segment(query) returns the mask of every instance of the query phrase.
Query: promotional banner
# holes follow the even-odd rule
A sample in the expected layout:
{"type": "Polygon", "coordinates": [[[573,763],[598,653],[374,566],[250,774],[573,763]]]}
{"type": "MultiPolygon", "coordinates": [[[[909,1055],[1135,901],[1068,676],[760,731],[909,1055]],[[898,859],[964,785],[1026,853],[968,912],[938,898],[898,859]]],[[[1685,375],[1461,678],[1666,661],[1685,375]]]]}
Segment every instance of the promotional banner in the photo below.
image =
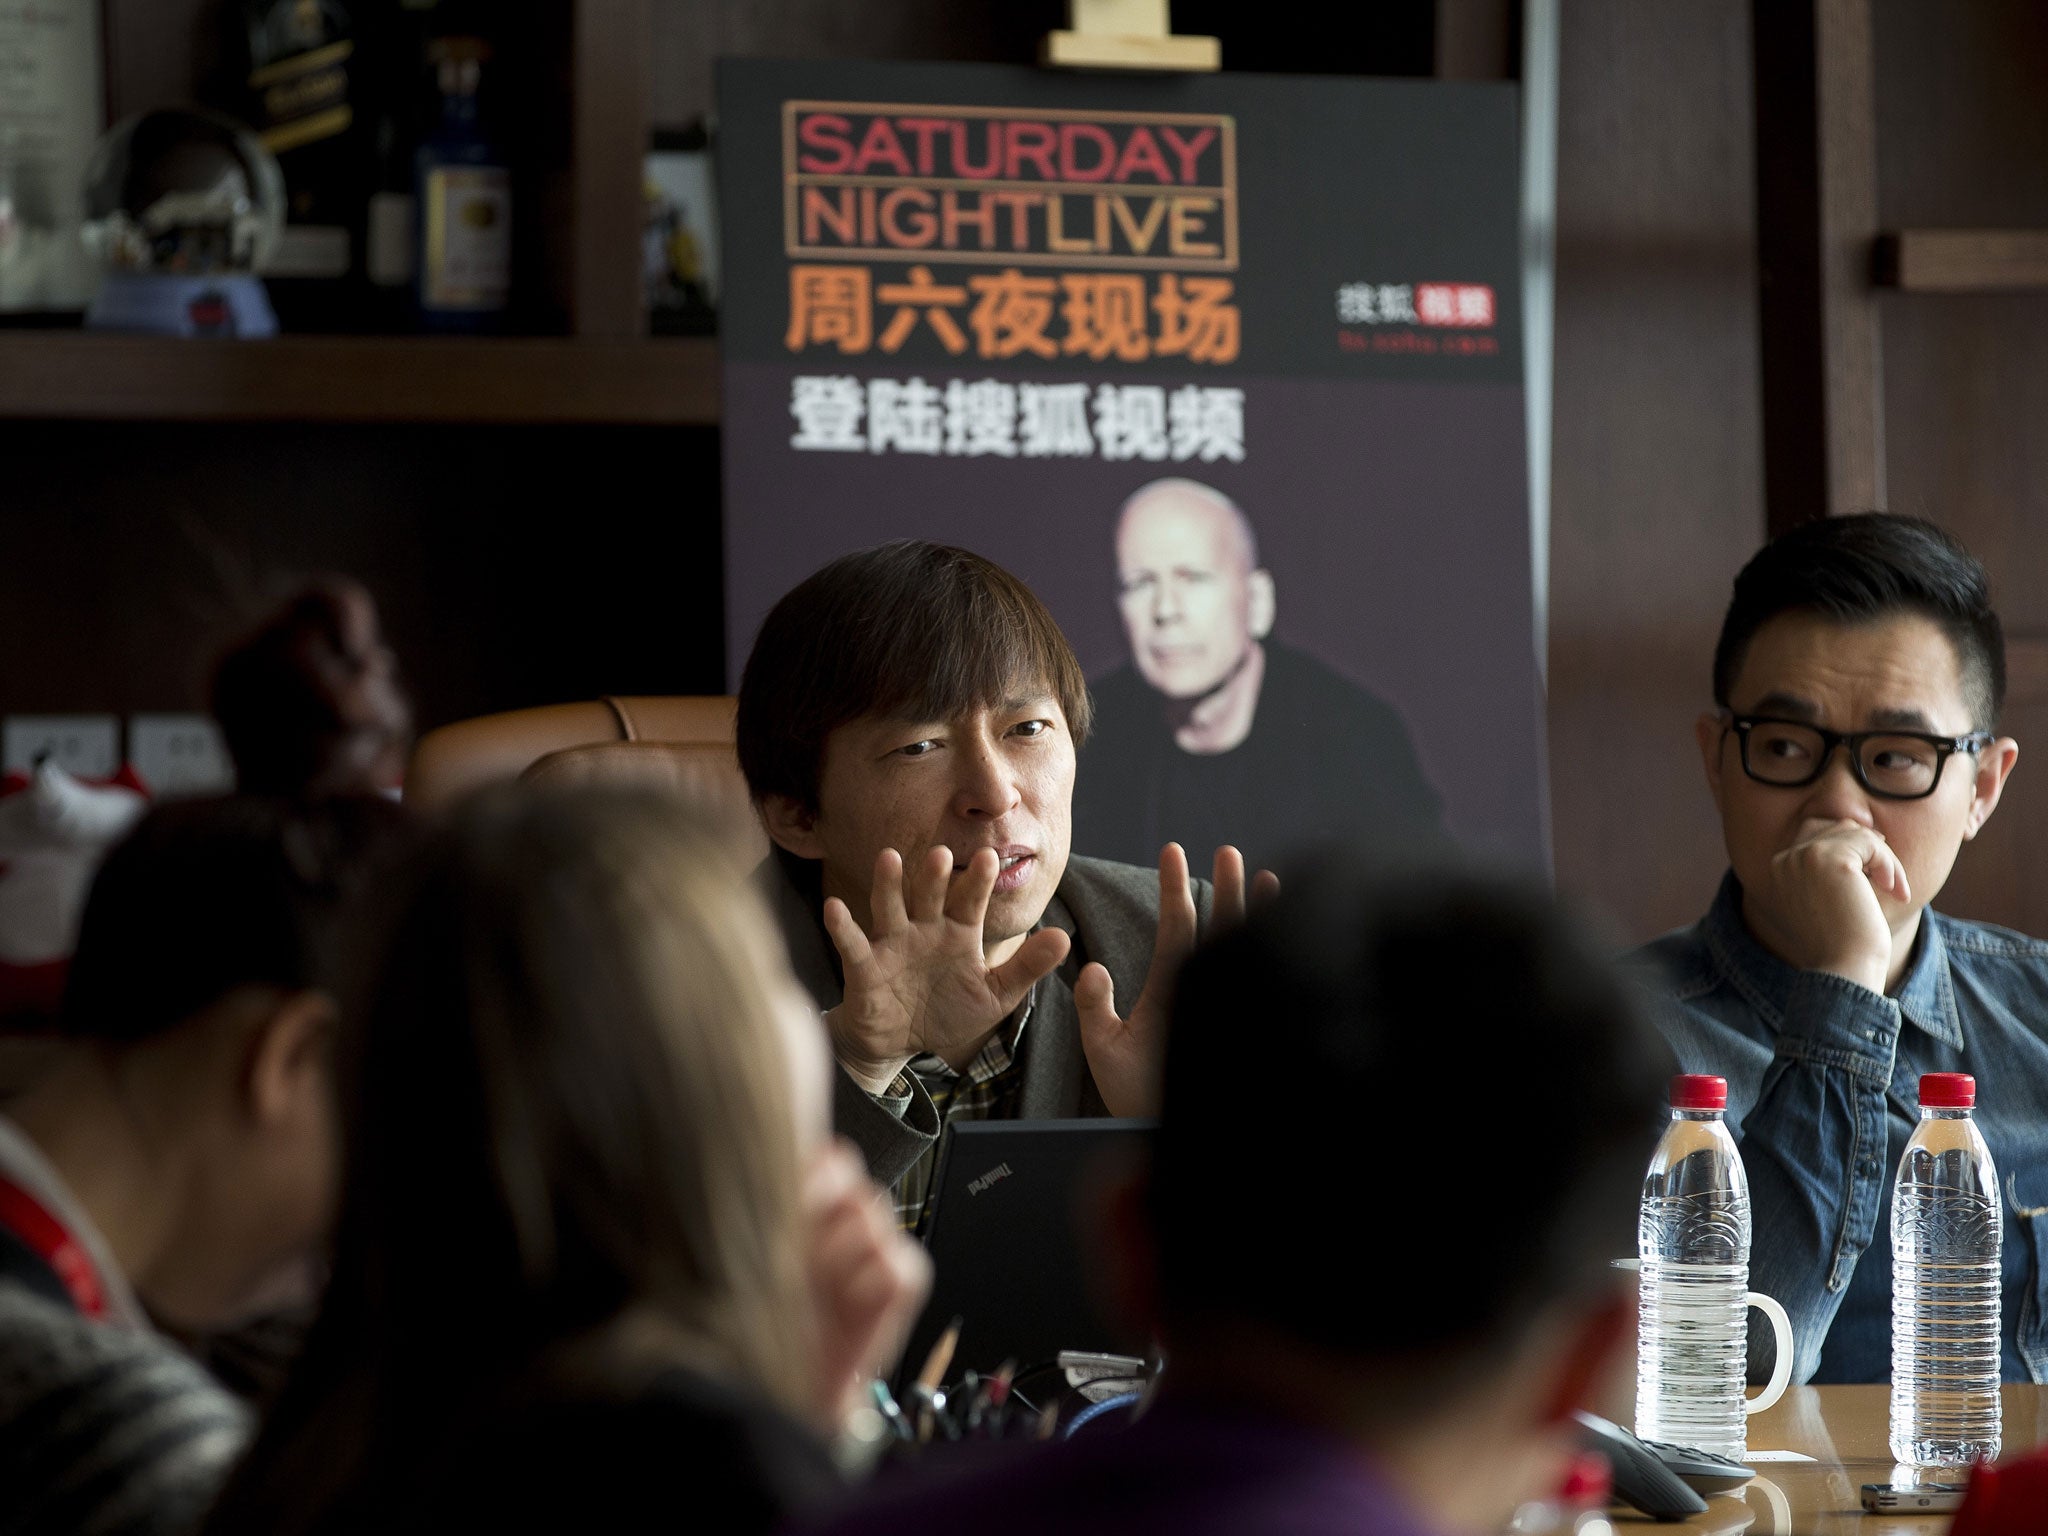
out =
{"type": "Polygon", "coordinates": [[[1543,731],[1533,625],[1520,336],[1516,95],[1507,85],[1254,76],[1073,76],[1009,67],[722,61],[718,75],[728,652],[735,685],[760,621],[779,596],[833,556],[896,538],[926,538],[973,549],[1022,576],[1051,607],[1082,659],[1098,711],[1076,780],[1075,851],[1150,863],[1168,838],[1186,844],[1199,865],[1225,840],[1261,863],[1335,836],[1405,852],[1457,844],[1493,857],[1547,865],[1543,731]]]}

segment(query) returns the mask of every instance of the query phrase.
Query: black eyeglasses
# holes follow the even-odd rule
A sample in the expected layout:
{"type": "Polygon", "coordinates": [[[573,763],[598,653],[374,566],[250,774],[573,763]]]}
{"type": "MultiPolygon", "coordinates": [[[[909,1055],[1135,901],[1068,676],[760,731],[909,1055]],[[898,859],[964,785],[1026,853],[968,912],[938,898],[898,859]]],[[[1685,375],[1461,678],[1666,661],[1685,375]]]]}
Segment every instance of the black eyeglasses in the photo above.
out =
{"type": "Polygon", "coordinates": [[[1729,715],[1726,726],[1738,735],[1743,770],[1754,781],[1778,787],[1803,787],[1821,778],[1837,746],[1846,746],[1853,775],[1862,788],[1883,799],[1910,800],[1928,797],[1936,789],[1948,757],[1958,753],[1973,754],[1994,742],[1993,734],[1979,731],[1956,737],[1893,730],[1839,733],[1801,722],[1743,715],[1729,715]]]}

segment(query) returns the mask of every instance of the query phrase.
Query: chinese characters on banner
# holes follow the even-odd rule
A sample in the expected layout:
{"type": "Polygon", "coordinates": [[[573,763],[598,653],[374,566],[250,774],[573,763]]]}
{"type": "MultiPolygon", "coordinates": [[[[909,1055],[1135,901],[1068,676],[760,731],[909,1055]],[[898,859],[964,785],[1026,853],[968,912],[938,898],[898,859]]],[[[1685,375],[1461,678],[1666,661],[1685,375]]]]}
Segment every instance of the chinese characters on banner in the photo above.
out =
{"type": "Polygon", "coordinates": [[[1417,323],[1435,326],[1494,326],[1494,293],[1489,286],[1473,284],[1426,283],[1421,285],[1350,282],[1338,287],[1336,299],[1338,320],[1347,324],[1417,323]]]}
{"type": "Polygon", "coordinates": [[[1012,384],[990,378],[972,382],[954,378],[941,388],[920,378],[861,380],[851,376],[796,375],[792,380],[790,410],[798,425],[790,446],[801,449],[1037,458],[1102,456],[1105,460],[1243,460],[1243,392],[1237,389],[1188,386],[1169,392],[1156,385],[1012,384]]]}
{"type": "Polygon", "coordinates": [[[875,286],[868,267],[797,265],[790,268],[790,323],[784,344],[792,351],[828,345],[849,356],[876,350],[893,356],[921,325],[952,355],[972,354],[982,359],[1083,357],[1138,362],[1151,357],[1182,358],[1195,363],[1230,363],[1239,355],[1239,313],[1228,301],[1232,285],[1226,281],[1165,275],[1148,291],[1145,279],[1133,274],[1063,274],[1056,280],[1009,269],[994,275],[969,277],[964,285],[936,282],[928,266],[912,265],[904,282],[875,286]],[[888,317],[877,332],[877,313],[888,317]]]}
{"type": "Polygon", "coordinates": [[[725,60],[718,66],[727,658],[736,680],[762,616],[778,597],[835,555],[906,536],[968,547],[1013,570],[1044,598],[1080,656],[1096,704],[1094,733],[1081,750],[1074,800],[1074,851],[1149,863],[1169,836],[1204,860],[1219,837],[1267,859],[1323,837],[1452,840],[1540,867],[1546,849],[1521,386],[1516,102],[1512,87],[1252,76],[1079,76],[1004,67],[725,60]],[[1220,709],[1248,727],[1226,740],[1189,728],[1220,709]]]}

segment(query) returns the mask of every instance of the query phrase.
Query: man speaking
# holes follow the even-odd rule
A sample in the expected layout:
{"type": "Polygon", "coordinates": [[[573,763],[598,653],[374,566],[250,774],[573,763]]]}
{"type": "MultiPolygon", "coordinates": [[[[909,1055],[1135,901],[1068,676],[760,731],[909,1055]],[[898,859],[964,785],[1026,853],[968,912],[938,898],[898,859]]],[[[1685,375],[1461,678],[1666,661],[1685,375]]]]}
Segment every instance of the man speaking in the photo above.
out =
{"type": "Polygon", "coordinates": [[[1254,532],[1243,512],[1224,494],[1193,480],[1167,477],[1142,487],[1122,506],[1116,538],[1120,607],[1134,662],[1094,682],[1095,728],[1083,759],[1075,796],[1075,848],[1097,856],[1148,864],[1168,840],[1193,848],[1233,843],[1255,868],[1292,849],[1339,836],[1362,840],[1392,856],[1438,847],[1442,840],[1440,800],[1422,773],[1405,725],[1393,709],[1310,656],[1272,639],[1277,603],[1274,577],[1260,564],[1254,532]]]}

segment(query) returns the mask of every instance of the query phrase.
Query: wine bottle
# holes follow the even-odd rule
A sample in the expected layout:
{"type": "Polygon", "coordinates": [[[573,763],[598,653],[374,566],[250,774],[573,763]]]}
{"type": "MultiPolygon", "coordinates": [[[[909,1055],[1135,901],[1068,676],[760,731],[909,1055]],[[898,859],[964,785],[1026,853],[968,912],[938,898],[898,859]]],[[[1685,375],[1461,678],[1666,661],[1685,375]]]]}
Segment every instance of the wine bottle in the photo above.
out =
{"type": "Polygon", "coordinates": [[[363,114],[367,120],[368,192],[362,220],[363,275],[366,288],[366,326],[379,331],[410,330],[418,324],[415,303],[418,247],[415,154],[428,129],[430,107],[438,116],[438,95],[429,103],[428,44],[440,0],[382,0],[372,7],[358,6],[358,24],[362,42],[363,114]]]}
{"type": "Polygon", "coordinates": [[[490,55],[487,43],[474,36],[441,37],[430,47],[440,101],[439,120],[417,151],[418,245],[417,295],[422,326],[431,330],[492,330],[500,327],[512,292],[511,174],[479,118],[478,95],[482,67],[490,55]]]}

